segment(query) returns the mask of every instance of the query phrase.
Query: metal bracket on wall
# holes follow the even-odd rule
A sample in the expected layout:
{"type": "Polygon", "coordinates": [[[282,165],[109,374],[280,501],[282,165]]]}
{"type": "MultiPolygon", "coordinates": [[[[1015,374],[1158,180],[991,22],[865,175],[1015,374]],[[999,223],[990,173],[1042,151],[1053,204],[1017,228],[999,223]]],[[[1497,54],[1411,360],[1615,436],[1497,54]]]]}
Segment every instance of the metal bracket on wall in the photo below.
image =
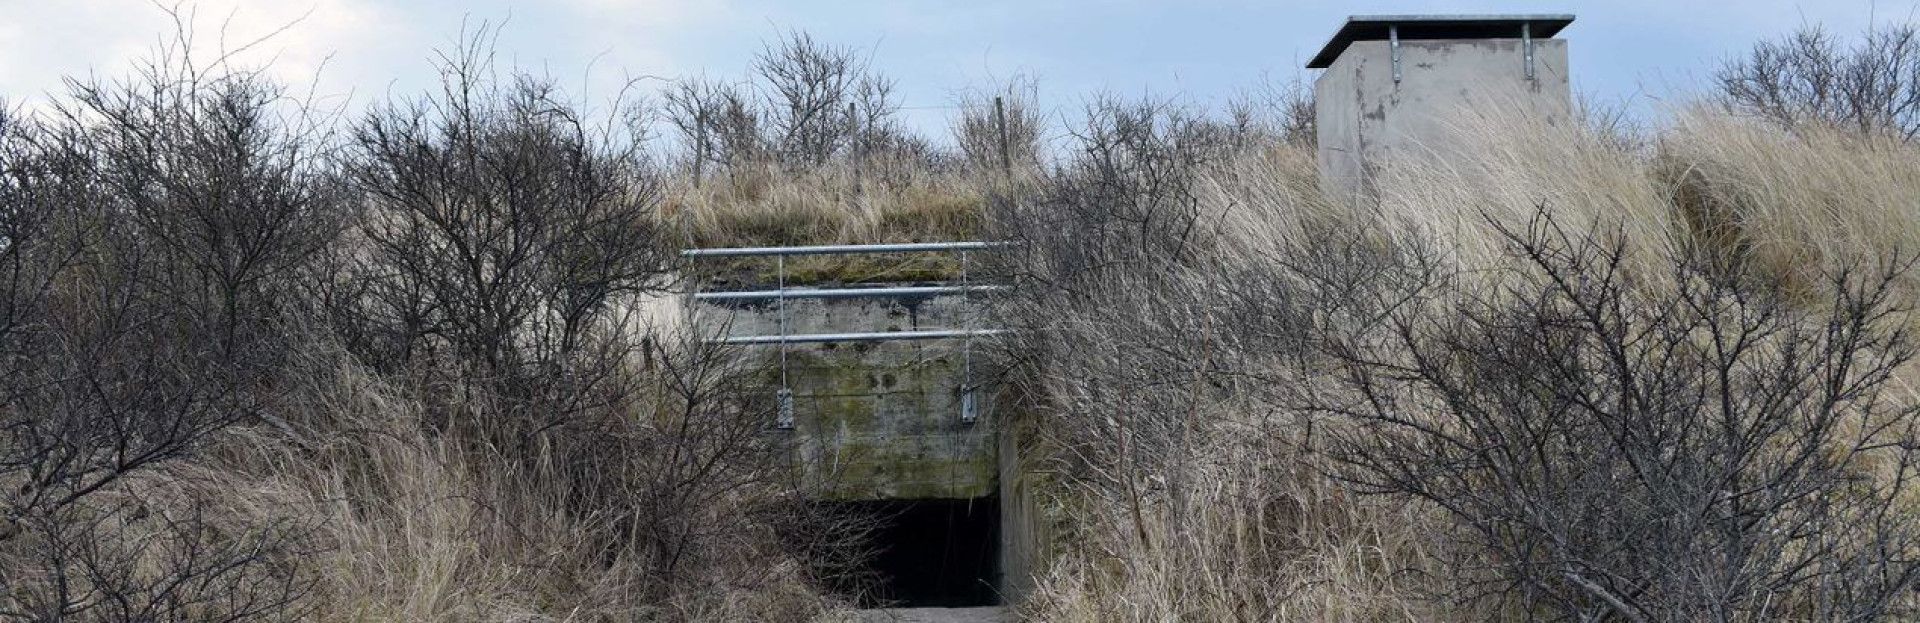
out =
{"type": "Polygon", "coordinates": [[[969,383],[961,388],[960,400],[961,412],[961,422],[965,424],[974,424],[978,419],[978,408],[975,389],[973,385],[969,383]]]}
{"type": "Polygon", "coordinates": [[[1389,32],[1390,55],[1393,81],[1396,85],[1400,83],[1402,79],[1401,57],[1398,26],[1396,25],[1389,25],[1389,32]]]}
{"type": "Polygon", "coordinates": [[[776,392],[777,400],[777,414],[776,425],[778,429],[787,430],[794,428],[795,419],[794,399],[792,389],[783,386],[776,392]]]}
{"type": "Polygon", "coordinates": [[[1534,47],[1531,32],[1531,22],[1521,22],[1521,34],[1524,60],[1525,78],[1530,81],[1536,80],[1534,47]]]}

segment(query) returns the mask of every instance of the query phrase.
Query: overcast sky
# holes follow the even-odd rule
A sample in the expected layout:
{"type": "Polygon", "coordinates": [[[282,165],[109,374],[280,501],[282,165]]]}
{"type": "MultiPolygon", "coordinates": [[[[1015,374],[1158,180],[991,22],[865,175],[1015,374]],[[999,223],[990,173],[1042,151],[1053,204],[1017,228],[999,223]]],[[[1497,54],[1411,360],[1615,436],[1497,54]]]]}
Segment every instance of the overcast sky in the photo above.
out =
{"type": "MultiPolygon", "coordinates": [[[[1851,0],[1628,0],[1541,2],[1483,1],[1260,2],[1248,0],[1030,0],[777,2],[760,0],[201,0],[183,6],[193,12],[202,56],[215,54],[223,37],[229,49],[285,27],[285,31],[236,57],[302,86],[316,81],[320,92],[361,104],[393,94],[413,96],[431,85],[431,51],[451,45],[465,23],[505,22],[497,45],[503,58],[557,77],[575,93],[603,99],[611,86],[639,76],[741,76],[761,43],[788,29],[803,29],[828,42],[868,48],[875,68],[898,79],[909,122],[924,129],[942,128],[958,93],[1020,76],[1037,79],[1045,106],[1068,114],[1094,92],[1175,97],[1210,106],[1264,80],[1287,82],[1348,14],[1569,12],[1579,17],[1569,30],[1575,92],[1603,101],[1624,103],[1641,116],[1704,82],[1716,65],[1762,38],[1778,36],[1808,22],[1851,35],[1872,23],[1915,19],[1915,2],[1851,0]]],[[[0,98],[29,106],[62,89],[61,76],[118,76],[174,28],[167,15],[149,0],[0,0],[0,98]]]]}

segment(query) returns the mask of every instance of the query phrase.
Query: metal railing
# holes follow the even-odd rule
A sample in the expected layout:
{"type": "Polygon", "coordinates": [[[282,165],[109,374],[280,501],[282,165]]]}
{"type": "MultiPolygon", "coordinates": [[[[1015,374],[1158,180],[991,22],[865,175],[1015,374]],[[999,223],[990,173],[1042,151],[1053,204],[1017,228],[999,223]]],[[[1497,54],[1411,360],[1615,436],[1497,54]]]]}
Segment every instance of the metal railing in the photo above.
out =
{"type": "Polygon", "coordinates": [[[953,294],[987,293],[1004,291],[1008,288],[1003,285],[965,285],[961,286],[918,286],[849,288],[770,290],[703,292],[693,294],[692,299],[700,301],[721,301],[762,300],[779,298],[794,299],[821,299],[926,296],[953,294]]]}
{"type": "Polygon", "coordinates": [[[705,257],[774,256],[853,254],[899,253],[991,250],[1007,247],[1012,243],[977,241],[936,243],[907,243],[844,245],[712,248],[683,250],[681,256],[690,258],[705,257]]]}
{"type": "Polygon", "coordinates": [[[725,257],[775,257],[776,266],[776,289],[770,290],[695,292],[689,298],[706,302],[775,300],[779,332],[774,335],[721,336],[711,341],[736,345],[779,345],[781,386],[777,394],[779,407],[777,427],[790,430],[794,425],[793,400],[787,365],[787,345],[803,343],[860,342],[962,339],[963,377],[960,391],[962,423],[972,424],[978,417],[972,373],[971,345],[974,338],[1003,335],[1003,329],[974,329],[969,315],[961,328],[906,331],[790,334],[787,299],[833,299],[982,294],[1007,291],[1005,284],[969,284],[969,252],[998,250],[1011,245],[1003,242],[965,241],[958,242],[683,249],[681,256],[691,259],[725,257]],[[789,256],[906,253],[955,252],[960,262],[959,283],[947,285],[851,288],[787,288],[785,258],[789,256]]]}
{"type": "Polygon", "coordinates": [[[977,330],[936,330],[836,333],[771,336],[731,336],[717,340],[722,343],[738,345],[793,344],[811,343],[905,341],[951,339],[956,338],[989,337],[1001,335],[1005,332],[997,329],[981,329],[977,330]]]}

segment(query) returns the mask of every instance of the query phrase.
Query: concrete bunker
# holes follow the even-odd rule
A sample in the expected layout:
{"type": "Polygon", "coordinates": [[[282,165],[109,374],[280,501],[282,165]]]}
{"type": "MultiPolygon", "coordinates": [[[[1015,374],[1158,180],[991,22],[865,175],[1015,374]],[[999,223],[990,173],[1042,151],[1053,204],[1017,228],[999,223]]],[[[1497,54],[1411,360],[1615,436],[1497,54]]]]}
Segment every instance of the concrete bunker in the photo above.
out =
{"type": "MultiPolygon", "coordinates": [[[[720,340],[753,345],[779,369],[781,413],[768,432],[790,437],[794,470],[813,503],[873,518],[878,523],[866,538],[867,562],[862,569],[833,569],[821,575],[837,577],[839,593],[858,596],[865,606],[956,607],[997,605],[1017,598],[1011,594],[1026,584],[1027,554],[1009,549],[1007,534],[1019,534],[1020,504],[1003,504],[1005,470],[1019,467],[1002,456],[1009,432],[1000,423],[986,341],[999,332],[982,327],[979,299],[1000,286],[967,283],[963,277],[941,282],[862,284],[857,287],[803,287],[787,283],[783,273],[774,284],[745,286],[764,289],[698,293],[692,296],[697,325],[726,332],[720,340]]],[[[993,246],[985,243],[944,243],[927,245],[874,245],[882,248],[963,246],[972,251],[993,246]]],[[[799,247],[795,253],[818,253],[819,247],[799,247]]]]}
{"type": "MultiPolygon", "coordinates": [[[[996,242],[952,242],[687,250],[687,257],[760,258],[775,269],[769,277],[745,277],[729,285],[756,289],[693,293],[689,304],[696,324],[718,332],[722,342],[756,346],[779,361],[779,414],[769,432],[791,436],[793,469],[816,504],[836,506],[881,519],[868,544],[873,555],[865,569],[839,575],[856,584],[841,587],[872,605],[975,606],[1019,601],[1032,586],[1031,570],[1048,554],[1056,513],[1031,492],[1049,485],[1046,475],[1022,468],[1020,431],[1034,423],[1016,418],[1018,409],[999,404],[976,345],[1001,333],[980,323],[977,297],[1005,286],[967,281],[967,253],[992,252],[996,242]],[[795,286],[784,262],[792,255],[950,253],[959,260],[954,274],[930,272],[912,283],[795,286]]],[[[1554,123],[1572,121],[1566,42],[1552,37],[1574,20],[1572,15],[1498,15],[1490,16],[1356,16],[1349,19],[1307,67],[1325,70],[1315,83],[1320,178],[1329,193],[1358,200],[1375,193],[1373,177],[1395,159],[1446,152],[1447,116],[1481,105],[1509,106],[1554,123]]]]}
{"type": "Polygon", "coordinates": [[[1573,113],[1568,67],[1568,41],[1552,38],[1576,19],[1568,14],[1527,15],[1363,15],[1350,17],[1305,67],[1324,70],[1314,83],[1316,134],[1321,185],[1331,196],[1357,201],[1375,195],[1377,175],[1397,159],[1430,157],[1459,152],[1447,143],[1458,135],[1452,124],[1465,113],[1482,108],[1499,108],[1505,113],[1541,118],[1551,125],[1571,122],[1573,113]]]}

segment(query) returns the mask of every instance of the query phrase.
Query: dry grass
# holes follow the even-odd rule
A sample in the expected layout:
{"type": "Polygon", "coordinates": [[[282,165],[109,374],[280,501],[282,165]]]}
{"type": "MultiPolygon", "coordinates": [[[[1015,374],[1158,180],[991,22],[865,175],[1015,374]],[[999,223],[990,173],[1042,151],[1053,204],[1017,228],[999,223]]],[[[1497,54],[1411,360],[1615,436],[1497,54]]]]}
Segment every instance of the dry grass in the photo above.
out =
{"type": "MultiPolygon", "coordinates": [[[[1066,493],[1078,502],[1069,547],[1053,560],[1025,611],[1036,621],[1270,620],[1365,621],[1457,619],[1466,615],[1430,598],[1443,583],[1430,574],[1444,569],[1441,552],[1446,543],[1433,537],[1446,529],[1436,514],[1416,505],[1404,505],[1382,498],[1360,498],[1327,478],[1313,457],[1296,445],[1219,442],[1197,452],[1219,459],[1172,478],[1190,482],[1177,503],[1161,492],[1149,493],[1137,523],[1130,515],[1125,492],[1095,489],[1066,493]]],[[[1246,432],[1251,440],[1270,437],[1272,433],[1246,432]]]]}
{"type": "MultiPolygon", "coordinates": [[[[1315,448],[1310,425],[1258,390],[1202,391],[1200,381],[1125,385],[1129,373],[1159,381],[1153,326],[1185,327],[1214,346],[1199,353],[1261,376],[1263,383],[1315,385],[1317,372],[1296,366],[1192,299],[1215,299],[1238,288],[1219,274],[1311,260],[1326,231],[1360,230],[1381,248],[1414,241],[1437,247],[1452,268],[1479,275],[1508,264],[1495,224],[1520,229],[1543,206],[1561,220],[1623,237],[1642,287],[1659,289],[1669,273],[1661,264],[1682,248],[1713,248],[1775,279],[1806,281],[1850,261],[1920,250],[1920,151],[1900,142],[1819,128],[1795,133],[1709,111],[1690,110],[1659,131],[1650,150],[1584,125],[1555,126],[1480,115],[1454,120],[1460,148],[1409,157],[1380,177],[1378,201],[1355,206],[1329,200],[1317,190],[1311,153],[1284,149],[1257,152],[1210,174],[1201,194],[1205,262],[1166,283],[1109,283],[1114,290],[1171,289],[1138,308],[1146,321],[1117,320],[1077,306],[1051,310],[1049,352],[1078,351],[1039,382],[1053,435],[1065,437],[1050,464],[1071,476],[1045,493],[1066,519],[1057,550],[1024,612],[1037,621],[1236,620],[1505,620],[1518,615],[1458,600],[1474,565],[1450,547],[1448,520],[1432,509],[1358,495],[1327,475],[1336,468],[1315,448]],[[1091,457],[1087,431],[1126,429],[1131,418],[1160,418],[1153,409],[1188,409],[1189,444],[1147,468],[1091,457]]],[[[1900,381],[1907,396],[1919,398],[1920,370],[1912,367],[1900,381]]],[[[1314,310],[1318,322],[1344,322],[1334,310],[1314,310]]]]}
{"type": "Polygon", "coordinates": [[[569,512],[573,495],[622,495],[554,468],[557,458],[528,457],[510,449],[475,446],[454,436],[431,433],[420,401],[341,358],[321,356],[312,361],[310,382],[289,396],[286,428],[265,426],[233,431],[185,478],[220,492],[221,508],[237,526],[292,514],[313,528],[305,544],[315,555],[305,562],[318,582],[304,603],[309,621],[457,621],[804,620],[836,606],[809,584],[803,564],[782,554],[775,536],[743,516],[751,514],[744,491],[739,504],[724,504],[693,520],[734,530],[701,546],[697,591],[661,593],[639,549],[646,535],[626,534],[616,518],[569,512]]]}
{"type": "Polygon", "coordinates": [[[802,172],[786,172],[769,163],[742,166],[697,185],[683,179],[663,213],[668,221],[681,223],[691,243],[701,247],[936,241],[963,239],[978,235],[981,207],[985,197],[982,187],[966,176],[915,171],[888,179],[871,179],[850,164],[838,163],[802,172]]]}
{"type": "Polygon", "coordinates": [[[1668,272],[1662,263],[1683,239],[1686,231],[1671,202],[1671,187],[1639,152],[1600,129],[1583,124],[1549,123],[1540,118],[1518,117],[1501,112],[1514,109],[1492,102],[1443,121],[1445,152],[1432,149],[1412,153],[1388,165],[1379,180],[1378,221],[1381,234],[1395,242],[1433,245],[1458,269],[1475,272],[1507,265],[1504,241],[1497,234],[1496,225],[1519,231],[1543,207],[1561,222],[1621,236],[1636,262],[1634,274],[1644,279],[1661,279],[1668,272]]]}
{"type": "MultiPolygon", "coordinates": [[[[1312,153],[1293,147],[1254,152],[1210,173],[1200,185],[1200,258],[1185,268],[1108,284],[1124,306],[1050,309],[1048,344],[1080,353],[1038,378],[1037,448],[1030,504],[1052,530],[1025,615],[1047,621],[1279,620],[1296,621],[1489,620],[1508,614],[1451,600],[1463,575],[1445,516],[1426,506],[1359,494],[1338,482],[1314,435],[1316,425],[1295,414],[1270,390],[1242,379],[1209,378],[1197,357],[1227,362],[1266,385],[1310,386],[1322,380],[1265,337],[1237,331],[1215,301],[1243,285],[1225,278],[1311,258],[1327,230],[1365,230],[1381,247],[1414,240],[1438,245],[1458,268],[1474,271],[1506,263],[1492,223],[1517,226],[1543,205],[1566,219],[1618,232],[1647,259],[1684,245],[1712,245],[1778,279],[1803,281],[1852,259],[1920,249],[1920,151],[1906,144],[1817,128],[1794,132],[1694,109],[1660,132],[1655,150],[1641,151],[1585,126],[1551,126],[1483,116],[1455,121],[1465,146],[1442,157],[1411,158],[1380,179],[1380,201],[1357,206],[1329,200],[1319,192],[1312,153]],[[1179,443],[1159,457],[1129,456],[1129,419],[1159,415],[1179,424],[1179,443]],[[1139,347],[1165,335],[1191,335],[1166,354],[1139,347]]],[[[804,566],[767,545],[778,537],[750,524],[709,544],[708,563],[696,568],[703,591],[661,596],[646,575],[627,563],[635,538],[604,517],[563,512],[568,495],[594,487],[551,467],[555,457],[513,453],[430,433],[424,400],[339,356],[313,354],[271,424],[233,431],[197,463],[171,468],[162,481],[220,500],[214,508],[239,526],[295,517],[308,526],[317,589],[305,605],[311,621],[805,620],[839,607],[808,584],[804,566]]],[[[906,170],[885,180],[839,166],[792,175],[752,166],[699,185],[679,181],[665,214],[695,247],[963,240],[981,236],[983,206],[999,188],[980,178],[906,170]]],[[[799,259],[786,267],[791,282],[908,281],[945,278],[957,267],[949,258],[799,259]]],[[[771,265],[741,262],[714,266],[719,279],[763,283],[772,279],[771,265]]],[[[1920,370],[1904,376],[1908,394],[1920,401],[1920,370]]]]}
{"type": "Polygon", "coordinates": [[[1448,154],[1420,153],[1394,164],[1380,180],[1379,220],[1388,236],[1437,242],[1466,270],[1492,267],[1503,261],[1490,222],[1519,227],[1541,205],[1565,221],[1624,235],[1629,249],[1656,260],[1683,246],[1710,249],[1778,278],[1805,282],[1854,261],[1920,250],[1920,166],[1920,149],[1890,136],[1873,136],[1809,123],[1791,131],[1758,120],[1738,118],[1703,106],[1682,110],[1656,134],[1652,150],[1642,150],[1588,125],[1554,125],[1487,112],[1453,118],[1448,154]]]}
{"type": "Polygon", "coordinates": [[[1423,506],[1359,495],[1331,479],[1312,424],[1285,409],[1274,384],[1311,381],[1289,362],[1294,354],[1235,321],[1233,297],[1253,285],[1234,280],[1329,243],[1321,234],[1378,218],[1328,201],[1318,190],[1313,153],[1294,146],[1255,152],[1213,171],[1198,189],[1201,213],[1190,247],[1202,256],[1180,266],[1131,267],[1108,274],[1099,286],[1086,288],[1100,299],[1066,306],[1039,302],[1047,361],[1036,384],[1042,392],[1036,428],[1052,454],[1031,459],[1041,469],[1065,476],[1035,489],[1060,519],[1052,553],[1023,612],[1034,621],[1280,620],[1359,621],[1474,619],[1485,615],[1433,598],[1448,588],[1446,525],[1439,514],[1423,506]]]}
{"type": "MultiPolygon", "coordinates": [[[[1035,419],[1037,446],[1029,504],[1048,530],[1036,587],[1021,611],[1035,621],[1241,620],[1352,621],[1490,620],[1509,614],[1452,599],[1465,573],[1446,516],[1426,506],[1356,493],[1327,475],[1334,468],[1315,443],[1314,428],[1267,392],[1228,382],[1231,392],[1199,391],[1197,381],[1171,383],[1118,404],[1184,410],[1192,427],[1186,445],[1146,467],[1081,458],[1087,438],[1060,428],[1112,417],[1114,395],[1101,395],[1094,370],[1149,370],[1152,362],[1125,356],[1144,326],[1074,308],[1052,323],[1074,345],[1099,344],[1096,360],[1053,369],[1039,383],[1052,410],[1035,419]]],[[[1382,177],[1380,202],[1357,206],[1330,201],[1318,192],[1312,154],[1298,148],[1263,149],[1212,172],[1200,187],[1205,261],[1169,278],[1183,290],[1139,307],[1148,326],[1210,327],[1211,354],[1283,383],[1313,384],[1316,378],[1194,304],[1203,294],[1234,287],[1221,276],[1308,257],[1326,231],[1363,228],[1382,246],[1417,239],[1439,245],[1459,269],[1489,269],[1505,262],[1490,222],[1516,226],[1539,206],[1623,235],[1649,258],[1685,244],[1722,244],[1782,279],[1806,279],[1812,270],[1920,245],[1920,175],[1912,147],[1833,132],[1792,133],[1694,110],[1662,132],[1656,151],[1637,151],[1583,127],[1531,127],[1526,132],[1486,133],[1499,119],[1463,119],[1458,126],[1469,136],[1528,136],[1529,140],[1474,139],[1471,157],[1410,162],[1382,177]]],[[[508,457],[425,434],[419,402],[344,363],[332,361],[299,392],[287,431],[268,427],[237,432],[191,481],[222,491],[222,510],[250,524],[296,511],[314,522],[320,584],[310,603],[314,620],[374,621],[703,620],[802,620],[836,610],[806,583],[801,563],[771,555],[755,533],[718,546],[728,563],[705,567],[713,591],[664,601],[648,598],[647,578],[607,562],[610,544],[622,540],[592,518],[559,514],[565,477],[508,457]]],[[[977,236],[984,186],[959,177],[915,177],[905,184],[870,184],[849,170],[832,169],[786,178],[766,169],[682,190],[670,213],[699,247],[965,239],[977,236]]],[[[955,267],[937,258],[870,258],[788,265],[794,282],[936,279],[955,267]]],[[[724,267],[724,279],[771,280],[771,266],[724,267]]],[[[1118,291],[1143,291],[1149,284],[1121,284],[1118,291]]]]}
{"type": "Polygon", "coordinates": [[[1699,234],[1774,277],[1801,283],[1817,281],[1822,271],[1830,271],[1862,259],[1920,253],[1920,148],[1887,136],[1869,136],[1816,125],[1804,125],[1792,133],[1774,126],[1697,109],[1684,112],[1661,143],[1656,167],[1675,189],[1674,209],[1696,224],[1699,234]]]}
{"type": "MultiPolygon", "coordinates": [[[[787,173],[768,163],[741,166],[696,185],[684,179],[677,183],[662,216],[677,225],[690,247],[725,247],[961,241],[980,237],[984,205],[995,183],[972,173],[935,173],[914,165],[892,165],[877,173],[842,162],[807,171],[787,173]]],[[[813,256],[789,258],[786,268],[789,280],[800,283],[941,280],[960,268],[954,257],[939,255],[888,255],[884,256],[813,256]]],[[[777,277],[772,260],[767,258],[704,261],[700,269],[723,281],[770,283],[777,277]]]]}

